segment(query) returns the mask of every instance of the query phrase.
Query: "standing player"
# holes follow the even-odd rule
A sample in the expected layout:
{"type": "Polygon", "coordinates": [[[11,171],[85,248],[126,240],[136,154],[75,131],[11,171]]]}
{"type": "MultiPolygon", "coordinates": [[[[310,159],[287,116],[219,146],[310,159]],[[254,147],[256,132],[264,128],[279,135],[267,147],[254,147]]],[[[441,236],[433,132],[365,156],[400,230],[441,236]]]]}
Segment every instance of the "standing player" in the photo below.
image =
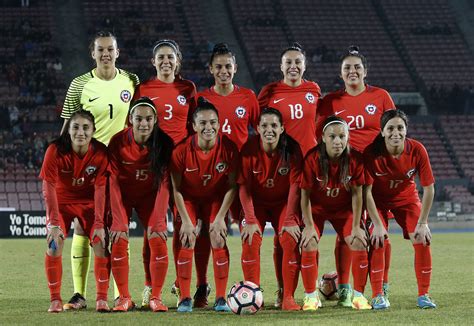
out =
{"type": "MultiPolygon", "coordinates": [[[[90,111],[95,118],[96,128],[95,139],[107,145],[113,135],[125,127],[130,101],[139,82],[138,77],[121,69],[116,68],[115,62],[119,55],[116,37],[111,32],[98,32],[94,37],[90,45],[90,53],[97,66],[87,73],[75,78],[69,87],[62,110],[61,117],[65,119],[63,129],[73,113],[81,108],[90,111]]],[[[76,219],[74,225],[74,233],[71,250],[71,259],[74,289],[74,295],[63,308],[67,310],[74,310],[86,308],[86,297],[87,278],[90,261],[90,249],[87,235],[76,219]]],[[[116,297],[119,295],[116,290],[116,297]]]]}
{"type": "Polygon", "coordinates": [[[210,238],[213,256],[214,274],[216,289],[216,301],[214,307],[214,311],[230,311],[225,299],[229,267],[229,254],[226,244],[227,228],[225,217],[237,191],[235,176],[238,163],[238,151],[235,145],[227,138],[218,134],[220,126],[218,121],[219,117],[217,110],[212,104],[200,97],[193,115],[193,128],[196,134],[179,144],[173,153],[172,162],[172,178],[175,203],[179,214],[180,224],[179,233],[181,244],[177,264],[177,272],[180,291],[180,301],[178,307],[178,312],[192,312],[192,301],[190,295],[190,288],[192,269],[192,261],[196,238],[196,220],[201,219],[204,226],[209,229],[210,238]]]}
{"type": "MultiPolygon", "coordinates": [[[[197,94],[203,97],[214,105],[219,112],[219,116],[221,128],[221,134],[225,135],[236,144],[239,151],[248,139],[249,129],[251,126],[254,130],[257,124],[259,108],[257,98],[252,90],[242,87],[233,83],[234,76],[237,71],[237,65],[235,56],[225,43],[220,43],[215,45],[209,61],[209,69],[214,78],[215,85],[197,94]]],[[[208,290],[206,274],[207,274],[207,263],[209,259],[210,251],[210,245],[207,230],[201,230],[200,234],[198,238],[195,253],[195,258],[198,289],[194,298],[195,299],[193,303],[195,307],[202,307],[207,306],[207,296],[208,290]]],[[[240,202],[236,199],[230,209],[233,220],[238,220],[240,216],[240,202]]]]}
{"type": "Polygon", "coordinates": [[[113,220],[111,228],[112,256],[112,271],[121,295],[113,311],[128,311],[134,307],[128,288],[129,263],[127,250],[128,246],[128,232],[129,218],[132,214],[132,208],[135,209],[148,235],[148,241],[151,253],[150,271],[151,275],[152,297],[149,302],[150,308],[155,312],[169,310],[161,301],[161,292],[168,268],[168,255],[166,243],[167,236],[166,223],[166,214],[169,198],[168,167],[173,147],[173,141],[157,126],[156,110],[152,101],[146,97],[142,97],[132,103],[129,116],[129,121],[132,126],[120,132],[113,137],[109,145],[110,169],[110,183],[111,203],[113,220]]]}
{"type": "MultiPolygon", "coordinates": [[[[164,39],[157,42],[152,49],[153,56],[151,62],[156,71],[156,77],[145,82],[136,89],[135,98],[146,96],[150,98],[153,102],[157,111],[158,124],[163,131],[177,144],[186,138],[189,130],[188,121],[188,117],[195,107],[195,102],[196,88],[193,82],[182,78],[180,75],[182,60],[182,54],[178,45],[174,40],[164,39]]],[[[150,260],[150,253],[145,233],[144,240],[143,251],[142,253],[146,279],[142,305],[147,306],[149,301],[149,297],[151,292],[151,276],[149,268],[150,260]]],[[[177,233],[173,233],[173,248],[175,267],[177,271],[176,265],[180,242],[177,233]]],[[[174,283],[172,291],[178,295],[177,281],[174,283]]],[[[174,219],[174,229],[179,229],[179,227],[174,219]]]]}
{"type": "Polygon", "coordinates": [[[410,239],[413,245],[415,253],[415,270],[418,286],[418,308],[433,308],[437,307],[428,294],[432,268],[432,263],[430,246],[431,242],[431,234],[428,224],[428,216],[434,199],[434,180],[428,155],[424,146],[414,139],[406,138],[407,130],[407,117],[402,110],[392,110],[384,113],[381,119],[381,132],[371,145],[367,147],[364,153],[364,158],[367,174],[367,209],[371,218],[377,219],[382,218],[385,227],[388,227],[388,210],[392,212],[396,221],[403,228],[404,239],[410,239]],[[415,181],[415,174],[418,174],[423,190],[423,198],[420,202],[415,181]]]}
{"type": "MultiPolygon", "coordinates": [[[[329,94],[324,97],[319,114],[317,132],[321,134],[321,124],[328,116],[335,115],[341,117],[349,124],[350,136],[349,142],[352,148],[362,153],[367,145],[373,141],[379,132],[380,128],[380,118],[385,111],[394,109],[395,105],[388,92],[383,89],[372,86],[365,83],[368,65],[366,57],[360,52],[358,46],[350,46],[341,58],[341,68],[340,75],[344,82],[344,89],[329,94]]],[[[336,240],[335,251],[336,267],[339,280],[339,305],[351,308],[351,290],[349,284],[349,277],[351,261],[351,251],[344,240],[338,237],[336,240]]],[[[390,241],[386,238],[383,248],[370,248],[370,270],[372,288],[378,288],[378,284],[383,281],[384,292],[388,293],[388,270],[390,258],[390,241]],[[381,279],[382,275],[371,272],[381,268],[383,251],[385,251],[385,273],[384,280],[381,279]]],[[[361,292],[354,292],[355,297],[362,296],[361,292]]]]}
{"type": "MultiPolygon", "coordinates": [[[[283,80],[271,83],[263,87],[258,97],[260,108],[272,107],[280,111],[285,122],[284,126],[287,134],[295,140],[300,145],[303,156],[312,148],[317,145],[316,138],[316,118],[321,92],[319,87],[315,82],[304,80],[303,76],[306,69],[306,61],[305,52],[299,43],[293,43],[291,46],[283,50],[281,54],[281,63],[280,67],[283,74],[283,80]]],[[[277,235],[274,236],[274,259],[279,265],[275,267],[278,275],[279,283],[278,297],[275,306],[279,307],[281,304],[283,280],[281,274],[281,264],[282,250],[277,235]]]]}
{"type": "MultiPolygon", "coordinates": [[[[301,236],[302,255],[301,262],[301,272],[305,290],[305,297],[303,310],[317,310],[321,305],[316,287],[316,280],[318,276],[318,243],[323,232],[325,220],[329,221],[333,226],[339,237],[345,240],[347,244],[354,252],[352,264],[354,283],[356,288],[365,283],[366,276],[362,267],[368,264],[366,248],[367,242],[365,233],[360,230],[360,219],[363,203],[362,186],[364,182],[364,172],[361,160],[349,150],[348,142],[349,134],[348,124],[342,118],[333,116],[324,121],[322,131],[322,142],[306,156],[301,181],[301,208],[305,226],[301,236]],[[365,253],[365,257],[357,253],[365,253]]],[[[372,309],[366,299],[357,303],[356,309],[372,309]]]]}
{"type": "Polygon", "coordinates": [[[299,202],[299,180],[301,169],[301,155],[298,144],[285,134],[281,114],[277,109],[267,108],[261,112],[259,124],[257,128],[259,135],[254,136],[243,146],[240,173],[238,182],[240,186],[239,191],[245,218],[242,222],[242,267],[245,279],[260,285],[260,249],[262,241],[262,237],[266,222],[271,222],[276,234],[280,234],[279,240],[283,250],[283,291],[282,310],[298,310],[302,308],[294,301],[294,292],[298,284],[300,255],[298,245],[300,233],[299,202]]]}
{"type": "Polygon", "coordinates": [[[94,118],[89,111],[79,110],[72,114],[59,138],[52,143],[47,149],[40,175],[43,180],[43,191],[47,214],[47,237],[48,249],[45,256],[45,268],[51,300],[51,305],[48,312],[63,312],[63,306],[60,292],[62,276],[62,253],[64,240],[69,231],[72,220],[76,217],[94,249],[94,272],[96,280],[97,295],[96,300],[96,310],[103,312],[109,311],[107,300],[110,270],[110,258],[107,248],[106,236],[103,219],[105,204],[106,173],[108,163],[106,147],[101,143],[92,138],[95,130],[94,118]]]}

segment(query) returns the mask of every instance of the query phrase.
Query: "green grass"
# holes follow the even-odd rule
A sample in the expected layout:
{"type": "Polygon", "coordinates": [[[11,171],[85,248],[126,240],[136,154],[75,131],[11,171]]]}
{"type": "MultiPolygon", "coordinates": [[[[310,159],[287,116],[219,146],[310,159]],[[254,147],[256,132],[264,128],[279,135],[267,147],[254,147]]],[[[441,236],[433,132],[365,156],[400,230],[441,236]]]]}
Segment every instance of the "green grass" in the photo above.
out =
{"type": "MultiPolygon", "coordinates": [[[[390,276],[391,290],[391,308],[386,311],[355,311],[336,307],[334,302],[324,302],[324,307],[315,313],[293,312],[284,312],[269,308],[261,311],[255,315],[241,317],[230,314],[218,314],[210,310],[196,310],[190,314],[177,314],[174,308],[177,300],[168,292],[174,277],[174,268],[171,262],[163,293],[164,302],[171,308],[170,312],[157,315],[150,312],[137,311],[121,314],[99,314],[94,311],[95,303],[94,275],[91,271],[89,275],[88,298],[89,308],[85,311],[52,315],[46,312],[49,305],[49,296],[44,271],[44,251],[46,247],[45,240],[0,240],[1,247],[0,260],[0,324],[36,324],[67,323],[82,324],[103,323],[134,324],[152,322],[183,324],[196,324],[205,322],[215,324],[294,324],[306,321],[321,324],[349,323],[354,324],[379,323],[390,324],[473,324],[474,276],[474,233],[454,233],[450,234],[435,234],[432,247],[433,259],[433,270],[431,293],[439,307],[434,310],[421,310],[416,307],[417,286],[413,268],[413,249],[409,242],[401,239],[401,234],[392,234],[392,264],[390,276]]],[[[264,296],[269,307],[273,303],[276,284],[273,270],[271,237],[267,235],[262,248],[262,286],[265,291],[264,296]]],[[[141,247],[142,239],[134,238],[131,242],[131,261],[130,288],[133,299],[140,304],[144,278],[141,260],[141,247]]],[[[335,270],[333,254],[334,235],[323,236],[321,243],[320,264],[320,274],[335,270]]],[[[243,278],[239,260],[241,250],[239,237],[230,237],[229,242],[231,257],[231,270],[229,280],[229,285],[243,278]]],[[[63,278],[62,295],[64,300],[68,300],[72,292],[72,280],[70,272],[70,239],[67,239],[65,249],[66,254],[63,260],[63,278]]],[[[303,297],[302,280],[296,294],[297,301],[301,302],[303,297]]],[[[209,272],[209,277],[213,285],[211,262],[209,272]]],[[[209,302],[214,302],[213,291],[209,302]]],[[[109,299],[113,295],[110,290],[109,299]]]]}

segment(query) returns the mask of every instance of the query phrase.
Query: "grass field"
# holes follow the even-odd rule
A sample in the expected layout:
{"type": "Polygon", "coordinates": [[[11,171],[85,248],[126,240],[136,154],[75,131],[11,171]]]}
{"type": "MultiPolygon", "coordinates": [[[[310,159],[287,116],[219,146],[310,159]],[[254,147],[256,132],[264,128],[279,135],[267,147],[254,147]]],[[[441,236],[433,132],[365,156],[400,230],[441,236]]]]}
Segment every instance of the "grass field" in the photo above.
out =
{"type": "MultiPolygon", "coordinates": [[[[448,233],[434,235],[433,251],[433,271],[431,294],[439,307],[434,310],[421,310],[416,307],[417,288],[413,267],[413,250],[408,241],[403,240],[400,234],[392,234],[392,265],[390,277],[391,287],[391,308],[386,311],[357,311],[336,307],[334,302],[323,302],[323,308],[314,313],[296,312],[284,312],[270,308],[266,308],[255,315],[242,317],[231,314],[218,314],[209,309],[200,310],[196,309],[190,314],[178,314],[175,309],[176,299],[168,292],[175,275],[171,261],[163,296],[164,301],[171,308],[169,313],[155,314],[150,312],[138,311],[122,314],[100,314],[95,312],[95,295],[94,276],[92,270],[89,275],[88,297],[89,308],[85,311],[48,315],[49,297],[44,271],[44,260],[45,240],[1,240],[0,264],[0,324],[65,324],[69,323],[80,324],[112,323],[117,324],[143,324],[149,322],[156,322],[168,324],[196,324],[200,323],[225,324],[294,324],[309,321],[320,324],[348,323],[353,324],[380,323],[401,324],[474,324],[473,310],[474,294],[474,233],[448,233]]],[[[267,236],[262,248],[262,286],[268,307],[273,303],[276,286],[273,270],[271,236],[267,236]]],[[[134,300],[140,304],[143,279],[143,270],[141,262],[141,247],[142,239],[134,238],[131,242],[131,262],[130,289],[134,300]]],[[[320,266],[320,274],[335,270],[333,257],[334,235],[323,236],[321,243],[320,266]]],[[[228,285],[243,278],[239,261],[240,253],[240,237],[230,237],[229,244],[231,255],[231,270],[228,285]]],[[[67,239],[65,249],[65,256],[63,260],[63,281],[62,292],[63,300],[68,300],[72,292],[72,280],[70,272],[70,239],[67,239]]],[[[297,301],[302,302],[303,296],[302,280],[296,294],[297,301]]],[[[212,266],[212,262],[208,273],[213,286],[212,266]]],[[[214,290],[211,294],[210,303],[214,302],[214,290]]],[[[111,290],[108,298],[113,299],[111,290]]]]}

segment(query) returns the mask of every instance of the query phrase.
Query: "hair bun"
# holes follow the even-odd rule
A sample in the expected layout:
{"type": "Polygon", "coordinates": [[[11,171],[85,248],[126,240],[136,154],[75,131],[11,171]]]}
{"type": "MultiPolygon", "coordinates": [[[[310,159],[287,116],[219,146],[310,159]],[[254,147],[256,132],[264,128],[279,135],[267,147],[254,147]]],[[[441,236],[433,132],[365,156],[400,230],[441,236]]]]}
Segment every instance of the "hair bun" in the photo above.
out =
{"type": "Polygon", "coordinates": [[[197,102],[198,106],[201,106],[207,104],[208,102],[204,97],[200,96],[199,95],[197,102]]]}
{"type": "Polygon", "coordinates": [[[214,45],[213,51],[214,53],[223,52],[227,52],[229,51],[229,47],[228,46],[226,43],[218,43],[214,45]]]}
{"type": "Polygon", "coordinates": [[[348,52],[352,54],[357,53],[359,53],[359,46],[353,45],[352,45],[348,47],[348,52]]]}
{"type": "Polygon", "coordinates": [[[291,45],[291,47],[301,50],[303,50],[303,49],[302,45],[298,42],[293,42],[291,45]]]}

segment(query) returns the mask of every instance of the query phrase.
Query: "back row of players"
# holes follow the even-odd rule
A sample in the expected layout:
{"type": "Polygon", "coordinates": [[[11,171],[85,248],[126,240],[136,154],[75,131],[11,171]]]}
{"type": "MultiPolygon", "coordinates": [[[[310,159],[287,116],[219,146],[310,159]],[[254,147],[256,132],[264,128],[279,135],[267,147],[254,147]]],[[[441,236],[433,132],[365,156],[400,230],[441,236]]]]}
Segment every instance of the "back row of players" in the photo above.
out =
{"type": "Polygon", "coordinates": [[[178,44],[171,40],[161,40],[154,45],[152,61],[157,77],[140,85],[136,76],[115,67],[119,52],[115,36],[100,31],[93,40],[90,49],[97,68],[74,79],[68,91],[62,113],[65,122],[61,135],[47,150],[41,173],[48,220],[48,249],[44,260],[51,301],[50,312],[86,308],[85,292],[91,245],[95,253],[94,266],[97,292],[96,307],[97,311],[109,311],[107,292],[111,269],[117,286],[113,311],[128,311],[134,307],[128,288],[128,223],[133,207],[145,228],[143,259],[146,278],[142,304],[156,311],[167,311],[160,297],[168,266],[166,214],[169,202],[174,212],[173,252],[177,278],[172,290],[178,295],[178,312],[189,312],[194,307],[206,307],[210,289],[207,279],[208,261],[212,250],[216,293],[215,311],[228,311],[225,298],[229,267],[226,216],[229,209],[234,219],[243,218],[240,224],[243,250],[241,262],[245,280],[260,284],[260,249],[265,222],[271,222],[275,230],[273,259],[279,292],[275,305],[285,310],[316,310],[321,305],[316,289],[318,270],[318,244],[326,220],[330,221],[337,232],[335,254],[339,283],[339,305],[359,309],[388,309],[388,272],[391,251],[387,233],[389,215],[393,215],[414,246],[419,308],[432,308],[436,306],[428,295],[431,273],[430,231],[427,222],[434,195],[434,180],[426,150],[418,141],[406,138],[407,116],[395,106],[387,91],[366,84],[367,60],[356,47],[350,47],[342,57],[340,74],[346,87],[321,99],[321,91],[316,83],[302,79],[307,65],[304,50],[296,43],[281,52],[283,79],[265,86],[257,98],[251,90],[232,84],[237,68],[235,56],[225,44],[215,45],[208,66],[216,84],[197,95],[195,85],[179,75],[182,57],[178,44]],[[63,241],[73,220],[75,224],[71,256],[75,295],[63,306],[60,295],[63,241]],[[298,305],[294,298],[300,271],[305,289],[304,306],[298,305]],[[193,255],[196,263],[197,290],[192,301],[190,291],[193,255]],[[414,178],[417,173],[424,189],[423,202],[419,199],[414,178]],[[363,296],[368,274],[372,288],[372,303],[363,296]],[[351,266],[354,281],[353,289],[349,284],[351,266]],[[362,220],[364,207],[371,217],[362,220]],[[258,135],[248,136],[253,127],[258,135]]]}

